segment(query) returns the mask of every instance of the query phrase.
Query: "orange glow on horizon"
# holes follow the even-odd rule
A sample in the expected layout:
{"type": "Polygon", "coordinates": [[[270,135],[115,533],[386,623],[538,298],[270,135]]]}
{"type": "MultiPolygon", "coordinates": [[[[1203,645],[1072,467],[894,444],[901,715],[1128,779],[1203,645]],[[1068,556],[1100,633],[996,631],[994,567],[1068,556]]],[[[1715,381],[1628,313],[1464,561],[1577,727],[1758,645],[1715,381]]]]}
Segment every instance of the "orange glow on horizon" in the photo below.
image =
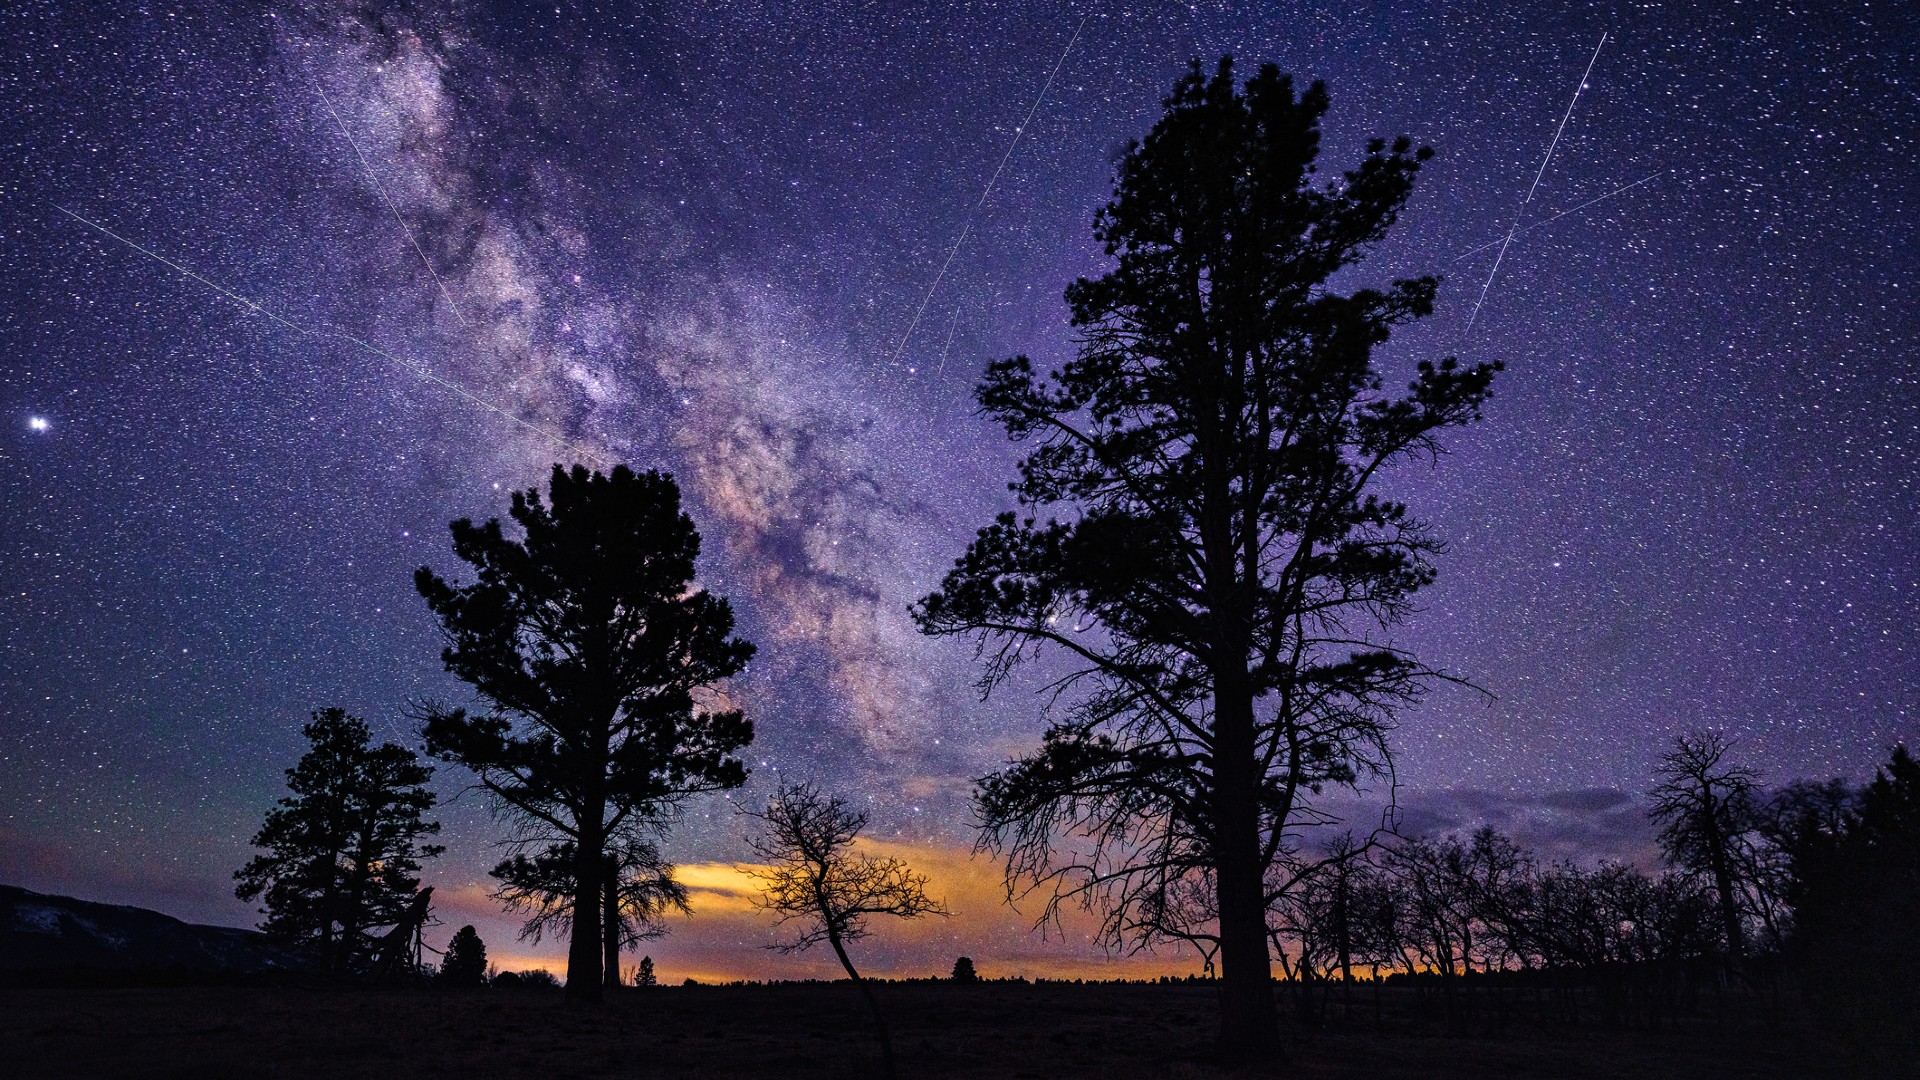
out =
{"type": "MultiPolygon", "coordinates": [[[[869,923],[869,936],[848,948],[862,974],[880,978],[946,977],[956,956],[970,956],[983,978],[1141,979],[1198,974],[1202,964],[1190,948],[1163,947],[1158,953],[1110,956],[1095,944],[1093,917],[1072,908],[1044,936],[1033,928],[1041,903],[1037,897],[1015,909],[1007,904],[999,865],[958,843],[861,839],[856,850],[879,857],[898,857],[929,878],[928,891],[954,913],[951,918],[875,919],[869,923]]],[[[826,946],[801,954],[783,954],[767,947],[786,939],[772,916],[754,906],[761,888],[750,863],[704,862],[679,865],[675,875],[691,892],[692,917],[669,919],[667,935],[623,956],[623,971],[629,978],[641,955],[651,955],[662,983],[676,985],[689,977],[703,983],[844,979],[845,974],[826,946]]],[[[515,941],[520,921],[490,899],[488,885],[446,883],[436,897],[444,935],[463,923],[473,923],[491,944],[487,955],[502,971],[544,970],[565,978],[565,939],[535,943],[515,941]]]]}

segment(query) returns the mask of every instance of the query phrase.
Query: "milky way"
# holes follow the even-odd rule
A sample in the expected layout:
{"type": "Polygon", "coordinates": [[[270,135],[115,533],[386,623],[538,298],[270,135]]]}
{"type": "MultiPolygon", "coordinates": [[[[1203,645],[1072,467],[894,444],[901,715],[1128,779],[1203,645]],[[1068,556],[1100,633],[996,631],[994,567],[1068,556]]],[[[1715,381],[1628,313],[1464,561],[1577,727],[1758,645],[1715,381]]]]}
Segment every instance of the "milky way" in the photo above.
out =
{"type": "MultiPolygon", "coordinates": [[[[962,940],[1049,961],[963,864],[967,783],[1037,737],[1044,703],[1017,687],[980,702],[969,648],[916,636],[906,610],[1007,497],[1016,449],[971,409],[969,387],[985,361],[1019,351],[1055,363],[1071,348],[1060,290],[1104,265],[1089,229],[1125,142],[1144,133],[1187,59],[1230,54],[1329,82],[1325,172],[1353,161],[1367,136],[1406,133],[1439,151],[1395,233],[1355,279],[1448,272],[1440,312],[1382,352],[1391,373],[1449,351],[1509,366],[1489,415],[1436,468],[1390,481],[1452,544],[1439,580],[1398,640],[1489,692],[1437,692],[1398,731],[1403,797],[1435,828],[1493,819],[1560,853],[1636,853],[1646,841],[1630,799],[1673,732],[1716,726],[1771,777],[1858,775],[1915,727],[1920,580],[1914,537],[1920,428],[1914,132],[1920,129],[1920,45],[1891,7],[1758,4],[1593,5],[1542,15],[1527,5],[1094,5],[659,4],[649,12],[422,4],[374,18],[357,5],[305,5],[238,17],[210,4],[109,15],[27,2],[0,20],[0,683],[0,880],[231,923],[249,918],[226,884],[315,707],[343,705],[400,739],[408,700],[458,697],[409,574],[424,562],[448,572],[447,521],[492,515],[574,449],[676,474],[705,537],[702,581],[734,601],[760,658],[728,691],[757,722],[753,797],[775,775],[813,777],[872,803],[876,835],[953,863],[980,911],[941,929],[927,957],[962,940]],[[1610,34],[1470,329],[1476,298],[1601,32],[1610,34]],[[304,337],[73,221],[58,203],[317,333],[304,337]],[[439,383],[340,339],[341,332],[408,359],[439,383]]],[[[477,917],[494,831],[470,794],[445,808],[453,849],[433,873],[477,917]]],[[[676,833],[676,859],[709,868],[740,855],[737,820],[718,799],[676,833]]],[[[726,968],[726,932],[685,930],[687,964],[726,968]]]]}

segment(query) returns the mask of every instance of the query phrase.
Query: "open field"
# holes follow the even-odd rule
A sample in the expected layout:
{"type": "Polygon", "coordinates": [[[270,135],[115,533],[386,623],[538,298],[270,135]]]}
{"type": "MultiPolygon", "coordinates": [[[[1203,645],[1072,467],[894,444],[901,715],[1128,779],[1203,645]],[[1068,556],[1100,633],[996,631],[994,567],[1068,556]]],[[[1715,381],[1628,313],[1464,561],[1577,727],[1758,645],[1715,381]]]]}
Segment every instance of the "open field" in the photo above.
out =
{"type": "MultiPolygon", "coordinates": [[[[205,1080],[382,1077],[828,1077],[876,1075],[878,1058],[865,1008],[850,985],[674,987],[626,992],[599,1009],[570,1009],[556,992],[232,988],[0,990],[0,1073],[23,1080],[56,1077],[142,1077],[205,1080]]],[[[1214,1019],[1211,987],[991,983],[975,986],[929,983],[880,986],[894,1026],[903,1077],[1201,1077],[1223,1075],[1208,1054],[1214,1019]]],[[[1863,1075],[1796,1021],[1740,1012],[1657,1031],[1513,1024],[1499,1036],[1451,1037],[1409,1014],[1410,1000],[1389,998],[1384,1024],[1304,1033],[1289,1027],[1289,1067],[1251,1070],[1254,1074],[1377,1080],[1460,1077],[1679,1078],[1849,1077],[1863,1075]]]]}

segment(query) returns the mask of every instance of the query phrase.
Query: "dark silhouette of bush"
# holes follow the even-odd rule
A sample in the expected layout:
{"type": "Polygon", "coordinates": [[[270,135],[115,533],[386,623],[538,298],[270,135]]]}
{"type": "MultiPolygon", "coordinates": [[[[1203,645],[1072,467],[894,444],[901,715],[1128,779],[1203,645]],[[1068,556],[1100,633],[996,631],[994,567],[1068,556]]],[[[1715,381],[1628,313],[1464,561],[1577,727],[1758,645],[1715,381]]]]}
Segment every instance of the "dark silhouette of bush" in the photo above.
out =
{"type": "Polygon", "coordinates": [[[543,969],[536,969],[520,973],[523,984],[536,989],[558,990],[562,988],[562,981],[551,972],[543,969]]]}
{"type": "Polygon", "coordinates": [[[658,985],[658,980],[653,962],[650,956],[643,956],[634,975],[633,986],[638,987],[653,987],[658,985]]]}
{"type": "Polygon", "coordinates": [[[440,978],[446,985],[458,987],[476,987],[484,984],[487,964],[485,945],[471,924],[460,928],[452,937],[440,970],[440,978]]]}
{"type": "Polygon", "coordinates": [[[539,969],[519,972],[502,972],[494,976],[491,985],[497,988],[516,990],[556,990],[562,988],[559,979],[550,972],[539,969]]]}
{"type": "Polygon", "coordinates": [[[980,981],[973,962],[970,957],[960,956],[954,963],[951,974],[952,982],[971,984],[980,981]]]}

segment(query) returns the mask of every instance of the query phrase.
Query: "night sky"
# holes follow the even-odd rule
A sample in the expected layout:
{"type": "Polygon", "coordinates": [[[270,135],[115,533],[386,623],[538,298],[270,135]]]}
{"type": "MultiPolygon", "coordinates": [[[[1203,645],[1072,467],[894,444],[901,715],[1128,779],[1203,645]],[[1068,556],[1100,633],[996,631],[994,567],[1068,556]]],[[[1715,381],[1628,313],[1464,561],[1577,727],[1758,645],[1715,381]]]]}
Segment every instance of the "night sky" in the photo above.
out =
{"type": "MultiPolygon", "coordinates": [[[[757,724],[751,801],[779,775],[812,779],[871,804],[873,836],[932,869],[960,916],[875,937],[862,953],[877,972],[933,973],[968,951],[986,974],[1093,969],[1084,941],[1042,942],[996,900],[994,867],[965,861],[969,780],[1037,741],[1044,702],[1019,685],[980,703],[969,645],[919,637],[906,612],[1007,497],[1016,450],[972,408],[970,386],[987,360],[1022,351],[1044,365],[1069,355],[1062,287],[1105,266],[1089,229],[1126,141],[1145,133],[1186,61],[1228,53],[1329,83],[1325,171],[1353,162],[1367,136],[1409,134],[1437,151],[1395,233],[1353,280],[1445,272],[1440,311],[1380,354],[1394,381],[1429,355],[1507,363],[1486,423],[1454,436],[1440,464],[1389,481],[1451,544],[1439,581],[1395,640],[1491,693],[1435,692],[1394,737],[1410,822],[1442,829],[1489,819],[1553,854],[1647,856],[1638,798],[1656,756],[1679,730],[1718,727],[1771,779],[1864,775],[1920,717],[1919,485],[1920,31],[1896,3],[1694,4],[1266,4],[885,4],[421,5],[374,17],[357,5],[311,5],[237,17],[220,5],[8,5],[0,29],[0,881],[236,925],[252,922],[230,885],[314,708],[339,704],[410,743],[409,699],[468,700],[439,664],[437,631],[409,579],[420,564],[456,573],[446,522],[495,515],[558,460],[620,461],[675,473],[703,535],[702,582],[732,600],[760,657],[732,689],[757,724]],[[1471,314],[1507,233],[1603,31],[1609,36],[1472,326],[1471,314]],[[62,206],[294,324],[279,323],[62,212],[62,206]]],[[[773,956],[726,863],[744,855],[739,821],[720,799],[697,806],[667,847],[696,886],[696,918],[649,948],[664,974],[821,974],[821,963],[773,956]]],[[[441,808],[451,851],[429,867],[445,926],[474,921],[508,967],[555,951],[521,944],[484,896],[500,832],[472,793],[441,808]]],[[[1163,952],[1153,970],[1192,970],[1192,958],[1163,952]]]]}

